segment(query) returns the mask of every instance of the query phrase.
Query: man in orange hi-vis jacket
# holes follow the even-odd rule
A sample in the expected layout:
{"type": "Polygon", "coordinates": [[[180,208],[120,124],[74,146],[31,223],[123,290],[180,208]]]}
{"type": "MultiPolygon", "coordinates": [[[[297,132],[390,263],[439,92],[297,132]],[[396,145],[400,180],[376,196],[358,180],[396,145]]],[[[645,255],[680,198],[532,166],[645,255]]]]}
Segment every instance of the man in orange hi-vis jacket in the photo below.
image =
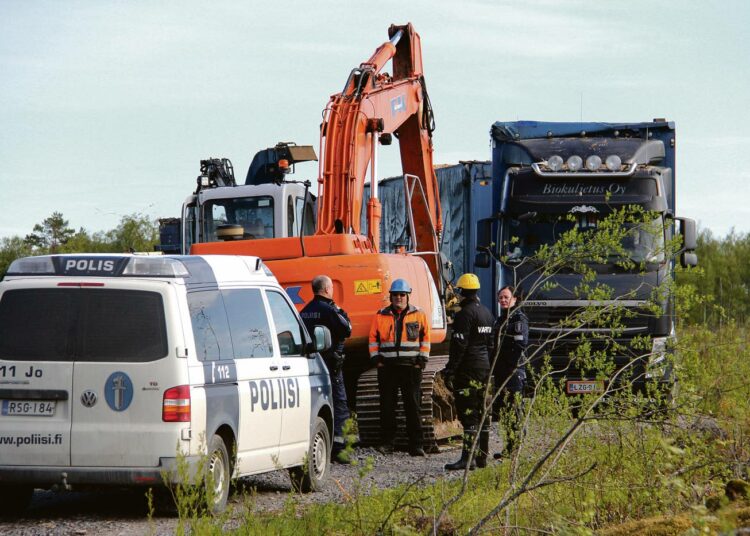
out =
{"type": "Polygon", "coordinates": [[[369,355],[374,365],[378,367],[378,381],[380,397],[381,453],[393,453],[396,430],[396,410],[399,390],[400,388],[407,424],[407,435],[409,439],[409,454],[413,456],[426,456],[422,447],[423,433],[420,415],[422,371],[428,360],[430,348],[430,326],[424,312],[419,307],[409,304],[410,284],[402,279],[395,279],[390,288],[390,305],[378,311],[372,321],[369,337],[369,355]]]}

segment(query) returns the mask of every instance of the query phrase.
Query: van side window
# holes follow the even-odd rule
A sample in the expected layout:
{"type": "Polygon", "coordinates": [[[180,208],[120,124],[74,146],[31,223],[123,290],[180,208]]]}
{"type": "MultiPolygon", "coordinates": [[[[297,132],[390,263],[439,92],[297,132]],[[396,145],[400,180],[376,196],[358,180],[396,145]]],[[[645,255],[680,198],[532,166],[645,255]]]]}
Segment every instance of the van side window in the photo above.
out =
{"type": "Polygon", "coordinates": [[[223,300],[221,294],[218,290],[211,290],[188,293],[187,297],[198,360],[203,361],[227,360],[233,358],[233,350],[230,332],[223,300]]]}
{"type": "Polygon", "coordinates": [[[282,356],[298,356],[303,354],[304,347],[303,343],[302,328],[292,308],[281,294],[275,291],[266,291],[275,325],[277,338],[282,356]]]}
{"type": "Polygon", "coordinates": [[[272,341],[269,324],[264,303],[259,289],[226,289],[221,291],[226,308],[233,345],[235,358],[272,357],[273,353],[272,341]]]}

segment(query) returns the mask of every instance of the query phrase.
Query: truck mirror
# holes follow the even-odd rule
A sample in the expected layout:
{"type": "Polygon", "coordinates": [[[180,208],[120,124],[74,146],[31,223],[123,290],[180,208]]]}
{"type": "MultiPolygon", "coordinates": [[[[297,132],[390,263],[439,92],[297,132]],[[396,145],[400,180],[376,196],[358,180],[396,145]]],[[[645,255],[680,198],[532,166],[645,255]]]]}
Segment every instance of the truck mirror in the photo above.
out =
{"type": "Polygon", "coordinates": [[[686,268],[689,267],[694,267],[698,265],[698,258],[696,253],[690,252],[683,252],[680,257],[680,262],[681,266],[686,268]]]}
{"type": "Polygon", "coordinates": [[[676,220],[680,222],[680,233],[683,238],[683,249],[687,251],[692,251],[696,249],[697,245],[697,238],[696,225],[694,220],[689,218],[676,218],[676,220]]]}
{"type": "Polygon", "coordinates": [[[314,341],[314,350],[317,352],[321,352],[331,349],[332,344],[331,334],[328,328],[324,326],[315,326],[313,335],[314,341]]]}
{"type": "Polygon", "coordinates": [[[478,220],[476,224],[476,246],[478,250],[482,248],[489,248],[492,244],[492,228],[494,219],[490,218],[478,220]]]}
{"type": "Polygon", "coordinates": [[[478,251],[475,257],[474,263],[475,267],[480,268],[486,268],[490,267],[490,254],[486,251],[478,251]]]}

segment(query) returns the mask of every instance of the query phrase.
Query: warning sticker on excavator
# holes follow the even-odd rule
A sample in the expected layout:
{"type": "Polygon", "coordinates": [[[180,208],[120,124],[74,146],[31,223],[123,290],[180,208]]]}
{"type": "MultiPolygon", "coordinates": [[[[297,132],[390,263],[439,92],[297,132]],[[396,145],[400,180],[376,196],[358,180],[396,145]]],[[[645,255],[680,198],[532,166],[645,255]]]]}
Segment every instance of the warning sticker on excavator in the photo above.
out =
{"type": "Polygon", "coordinates": [[[371,280],[358,280],[354,281],[355,295],[361,295],[378,294],[382,292],[382,283],[380,279],[373,279],[371,280]]]}

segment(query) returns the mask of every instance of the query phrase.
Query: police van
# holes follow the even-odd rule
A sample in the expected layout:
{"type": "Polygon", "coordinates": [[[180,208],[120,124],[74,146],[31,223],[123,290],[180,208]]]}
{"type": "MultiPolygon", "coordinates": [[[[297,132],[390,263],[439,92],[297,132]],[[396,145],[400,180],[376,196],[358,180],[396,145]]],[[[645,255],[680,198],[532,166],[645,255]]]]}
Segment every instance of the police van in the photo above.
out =
{"type": "Polygon", "coordinates": [[[312,341],[287,295],[259,258],[234,256],[85,255],[34,256],[13,261],[0,287],[0,511],[16,513],[28,504],[34,488],[72,489],[77,486],[122,485],[156,486],[179,479],[186,471],[177,469],[184,459],[191,472],[203,467],[211,488],[209,509],[219,511],[226,507],[230,478],[287,468],[296,488],[309,492],[320,487],[328,473],[333,418],[330,379],[319,353],[331,346],[330,333],[323,327],[316,328],[312,341]]]}

